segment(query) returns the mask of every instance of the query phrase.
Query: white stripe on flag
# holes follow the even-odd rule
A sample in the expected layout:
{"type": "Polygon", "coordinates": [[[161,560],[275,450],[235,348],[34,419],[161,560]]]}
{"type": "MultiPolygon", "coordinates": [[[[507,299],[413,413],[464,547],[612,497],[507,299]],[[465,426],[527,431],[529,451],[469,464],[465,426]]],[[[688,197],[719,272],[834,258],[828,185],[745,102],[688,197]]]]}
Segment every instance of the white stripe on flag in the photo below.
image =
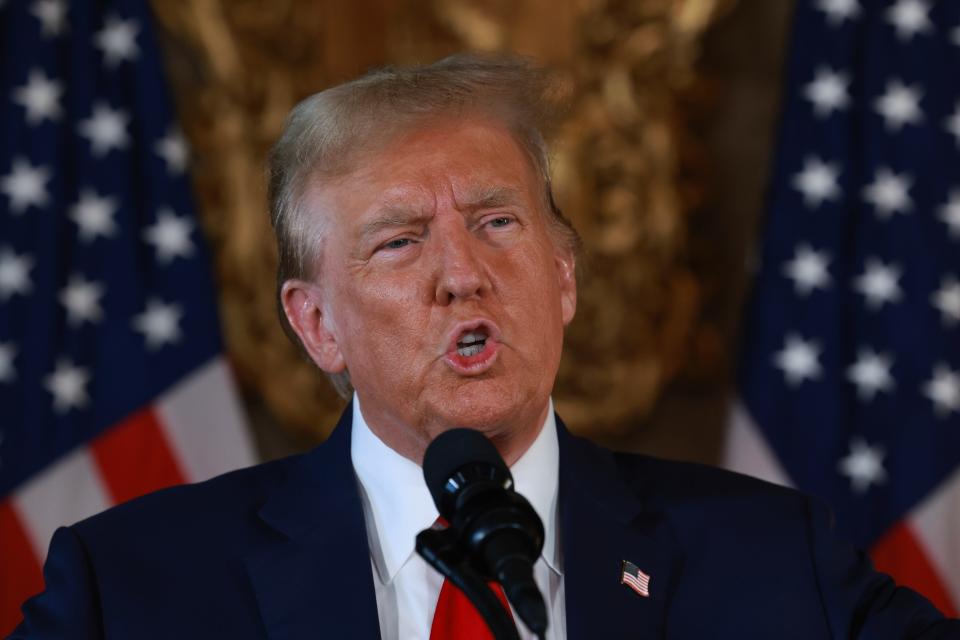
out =
{"type": "Polygon", "coordinates": [[[99,469],[86,446],[76,449],[33,477],[14,492],[12,503],[27,533],[38,559],[42,563],[46,557],[48,546],[54,532],[60,526],[69,525],[95,514],[111,506],[112,501],[100,475],[99,469]]]}
{"type": "Polygon", "coordinates": [[[254,464],[255,458],[249,434],[232,378],[224,358],[219,356],[191,374],[159,398],[155,405],[155,413],[171,444],[174,454],[185,474],[188,482],[202,481],[228,471],[254,464]]]}
{"type": "Polygon", "coordinates": [[[950,592],[955,606],[960,607],[960,527],[960,469],[958,469],[916,507],[912,510],[908,519],[914,532],[921,542],[926,553],[950,592]]]}
{"type": "Polygon", "coordinates": [[[643,581],[638,580],[635,576],[628,574],[623,574],[623,582],[630,586],[635,590],[642,595],[649,596],[649,580],[643,581]]]}
{"type": "Polygon", "coordinates": [[[727,430],[723,466],[730,470],[749,475],[780,485],[792,487],[792,482],[744,406],[736,400],[731,413],[731,419],[727,430]]]}

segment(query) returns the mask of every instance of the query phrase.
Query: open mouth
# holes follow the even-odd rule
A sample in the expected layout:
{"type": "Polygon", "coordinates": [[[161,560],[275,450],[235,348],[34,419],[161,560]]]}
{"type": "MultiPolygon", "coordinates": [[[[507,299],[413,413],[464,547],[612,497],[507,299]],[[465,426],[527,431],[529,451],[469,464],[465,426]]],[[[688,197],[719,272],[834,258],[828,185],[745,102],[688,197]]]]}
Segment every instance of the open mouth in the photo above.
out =
{"type": "Polygon", "coordinates": [[[488,335],[485,328],[481,327],[465,333],[457,340],[456,347],[458,355],[465,357],[473,356],[482,352],[486,345],[488,335]]]}
{"type": "Polygon", "coordinates": [[[451,332],[451,336],[445,359],[447,363],[457,374],[470,376],[482,374],[490,369],[496,361],[500,345],[500,333],[498,327],[491,322],[483,319],[472,321],[462,322],[451,332]]]}

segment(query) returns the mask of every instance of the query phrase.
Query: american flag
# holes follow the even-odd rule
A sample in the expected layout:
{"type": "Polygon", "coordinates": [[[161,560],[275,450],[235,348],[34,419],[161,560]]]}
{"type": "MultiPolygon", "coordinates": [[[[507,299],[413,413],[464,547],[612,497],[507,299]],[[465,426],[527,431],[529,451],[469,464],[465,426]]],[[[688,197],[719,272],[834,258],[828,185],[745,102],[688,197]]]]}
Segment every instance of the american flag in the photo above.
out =
{"type": "Polygon", "coordinates": [[[840,534],[871,553],[878,568],[924,593],[947,615],[960,612],[960,73],[960,2],[950,0],[798,0],[787,76],[779,144],[755,290],[747,313],[739,381],[741,397],[730,432],[728,452],[730,467],[795,487],[826,500],[835,510],[840,534]]]}
{"type": "Polygon", "coordinates": [[[626,585],[643,597],[649,597],[650,576],[644,573],[639,567],[628,561],[624,560],[621,566],[621,583],[626,585]]]}
{"type": "Polygon", "coordinates": [[[253,462],[252,451],[221,346],[209,260],[192,207],[185,140],[176,128],[146,1],[0,0],[0,453],[0,636],[14,627],[22,600],[43,588],[40,568],[53,530],[145,492],[179,482],[199,480],[253,462]]]}

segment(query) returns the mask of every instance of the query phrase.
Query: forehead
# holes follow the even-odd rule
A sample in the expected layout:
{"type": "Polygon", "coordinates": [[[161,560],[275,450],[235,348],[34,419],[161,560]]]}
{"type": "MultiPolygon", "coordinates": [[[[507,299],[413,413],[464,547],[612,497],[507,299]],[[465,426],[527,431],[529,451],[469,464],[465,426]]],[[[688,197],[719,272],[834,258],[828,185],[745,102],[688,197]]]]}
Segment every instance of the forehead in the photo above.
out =
{"type": "Polygon", "coordinates": [[[479,119],[446,119],[429,122],[395,137],[379,149],[366,155],[352,172],[318,186],[317,193],[327,206],[320,207],[335,219],[349,218],[373,208],[406,207],[433,207],[442,199],[451,199],[455,205],[482,202],[495,206],[510,204],[533,204],[539,192],[539,183],[531,159],[502,124],[479,119]]]}

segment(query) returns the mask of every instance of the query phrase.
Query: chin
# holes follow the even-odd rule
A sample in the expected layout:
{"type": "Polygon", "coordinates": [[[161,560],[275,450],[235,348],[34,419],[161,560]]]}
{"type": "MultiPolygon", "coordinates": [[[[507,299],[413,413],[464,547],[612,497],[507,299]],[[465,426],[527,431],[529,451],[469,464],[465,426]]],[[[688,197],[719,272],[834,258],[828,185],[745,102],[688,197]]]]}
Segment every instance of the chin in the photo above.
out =
{"type": "Polygon", "coordinates": [[[518,421],[529,421],[533,415],[539,415],[547,401],[546,395],[538,401],[533,394],[524,394],[516,386],[482,383],[466,385],[455,392],[437,399],[432,412],[437,433],[453,428],[460,427],[475,429],[491,437],[501,435],[506,431],[523,426],[518,421]]]}
{"type": "Polygon", "coordinates": [[[461,427],[475,429],[482,432],[502,430],[510,415],[510,410],[501,403],[492,403],[480,405],[473,403],[467,403],[456,406],[449,406],[439,407],[434,414],[436,423],[439,431],[444,431],[448,429],[461,427]]]}

